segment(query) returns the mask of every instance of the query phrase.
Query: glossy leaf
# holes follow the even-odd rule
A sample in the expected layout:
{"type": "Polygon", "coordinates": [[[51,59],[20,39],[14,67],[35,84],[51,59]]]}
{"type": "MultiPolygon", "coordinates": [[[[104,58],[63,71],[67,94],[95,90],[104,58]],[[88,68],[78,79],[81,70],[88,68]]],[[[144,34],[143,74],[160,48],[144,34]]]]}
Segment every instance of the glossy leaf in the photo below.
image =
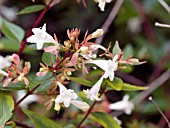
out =
{"type": "Polygon", "coordinates": [[[104,128],[121,128],[121,126],[115,121],[113,117],[105,113],[99,112],[96,112],[92,113],[92,115],[95,121],[102,125],[104,128]]]}
{"type": "Polygon", "coordinates": [[[8,86],[4,87],[3,86],[4,83],[1,82],[0,85],[0,90],[9,91],[14,91],[21,90],[25,89],[25,85],[26,86],[24,82],[19,82],[15,84],[14,85],[11,81],[8,86]]]}
{"type": "Polygon", "coordinates": [[[43,5],[34,5],[26,7],[16,14],[27,14],[36,12],[44,9],[46,7],[43,5]]]}
{"type": "Polygon", "coordinates": [[[144,90],[148,89],[148,87],[142,86],[138,86],[125,83],[124,82],[122,89],[123,90],[127,91],[131,91],[144,90]]]}
{"type": "Polygon", "coordinates": [[[120,51],[121,53],[121,49],[120,49],[118,41],[116,41],[114,46],[112,50],[112,53],[115,55],[119,53],[120,51]]]}
{"type": "Polygon", "coordinates": [[[24,112],[31,120],[35,126],[37,128],[61,128],[61,126],[52,120],[51,120],[46,117],[36,113],[28,110],[24,110],[24,112]]]}
{"type": "Polygon", "coordinates": [[[10,93],[11,92],[1,91],[0,92],[0,107],[1,105],[0,112],[0,126],[6,123],[11,117],[13,113],[12,112],[14,108],[14,102],[12,97],[10,93]]]}
{"type": "Polygon", "coordinates": [[[13,41],[20,42],[23,40],[25,34],[24,30],[20,27],[12,23],[7,21],[8,20],[3,19],[2,22],[2,31],[4,35],[13,41]]]}
{"type": "Polygon", "coordinates": [[[55,65],[56,59],[54,54],[48,52],[44,52],[42,56],[42,61],[49,66],[51,66],[51,64],[55,65]]]}
{"type": "Polygon", "coordinates": [[[77,83],[88,86],[88,87],[92,87],[93,83],[85,79],[77,77],[69,77],[69,79],[77,83]]]}
{"type": "Polygon", "coordinates": [[[38,85],[39,84],[44,84],[53,77],[53,74],[50,72],[48,73],[44,76],[39,77],[35,75],[30,78],[29,77],[29,82],[30,82],[28,86],[30,89],[31,89],[38,85]]]}
{"type": "Polygon", "coordinates": [[[123,82],[120,78],[116,77],[115,77],[113,81],[111,81],[108,79],[106,79],[107,82],[109,86],[110,86],[115,90],[120,91],[122,88],[124,83],[123,82]]]}

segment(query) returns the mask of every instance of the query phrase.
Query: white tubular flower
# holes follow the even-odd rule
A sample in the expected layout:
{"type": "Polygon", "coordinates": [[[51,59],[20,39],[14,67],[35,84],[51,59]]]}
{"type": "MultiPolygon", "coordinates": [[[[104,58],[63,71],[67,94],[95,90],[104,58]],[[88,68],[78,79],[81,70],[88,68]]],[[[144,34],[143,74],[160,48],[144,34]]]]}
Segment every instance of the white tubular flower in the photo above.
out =
{"type": "Polygon", "coordinates": [[[115,75],[114,71],[116,71],[118,66],[118,62],[115,61],[118,59],[118,55],[115,55],[113,59],[111,60],[90,60],[85,63],[92,63],[96,65],[105,71],[105,73],[103,75],[95,85],[89,90],[90,89],[84,90],[84,91],[88,100],[89,98],[92,101],[96,100],[99,101],[102,99],[98,98],[98,96],[97,96],[100,89],[100,87],[104,78],[105,78],[105,79],[109,77],[110,80],[113,81],[115,75]]]}
{"type": "Polygon", "coordinates": [[[75,90],[69,89],[68,89],[63,85],[59,82],[56,83],[58,84],[60,91],[60,95],[58,95],[58,96],[55,100],[55,109],[59,108],[61,107],[59,107],[62,102],[66,108],[70,106],[71,100],[74,100],[78,98],[78,95],[73,91],[75,90]]]}
{"type": "Polygon", "coordinates": [[[83,90],[86,95],[87,99],[90,99],[92,101],[97,100],[95,101],[100,101],[101,99],[102,98],[98,98],[98,93],[100,89],[101,84],[102,84],[103,79],[103,75],[94,86],[89,90],[90,89],[84,90],[83,90]]]}
{"type": "Polygon", "coordinates": [[[53,37],[46,32],[46,24],[44,24],[42,28],[34,28],[33,27],[32,32],[35,34],[27,38],[27,42],[34,43],[36,43],[38,51],[39,50],[43,47],[44,42],[45,43],[47,43],[51,42],[55,44],[56,41],[53,39],[53,37]]]}
{"type": "Polygon", "coordinates": [[[76,100],[72,100],[71,103],[75,106],[82,110],[82,111],[86,111],[90,108],[88,104],[85,102],[76,100]]]}
{"type": "Polygon", "coordinates": [[[113,103],[109,105],[109,109],[114,110],[119,110],[124,112],[128,115],[130,115],[131,114],[133,109],[134,109],[134,104],[130,101],[129,100],[129,95],[125,95],[122,100],[123,101],[119,101],[115,103],[113,103]]]}
{"type": "Polygon", "coordinates": [[[113,0],[98,0],[99,4],[97,5],[100,7],[101,11],[104,11],[105,5],[107,3],[109,3],[113,0]]]}
{"type": "Polygon", "coordinates": [[[68,89],[63,85],[59,82],[56,83],[58,84],[60,91],[60,95],[58,95],[58,96],[55,100],[55,108],[53,108],[57,111],[61,110],[60,109],[60,104],[64,103],[63,104],[66,108],[70,106],[70,103],[77,107],[83,111],[87,111],[89,109],[89,105],[85,102],[76,100],[74,100],[78,98],[78,95],[73,91],[75,90],[69,89],[68,89]]]}
{"type": "Polygon", "coordinates": [[[9,56],[4,57],[0,55],[0,69],[2,69],[10,66],[11,64],[10,59],[9,61],[9,56]]]}
{"type": "Polygon", "coordinates": [[[103,76],[104,78],[108,78],[108,76],[110,80],[113,81],[115,75],[114,71],[116,71],[118,67],[118,62],[115,61],[118,59],[118,55],[115,55],[113,59],[111,60],[90,60],[85,63],[92,63],[96,65],[105,71],[104,75],[103,76]]]}

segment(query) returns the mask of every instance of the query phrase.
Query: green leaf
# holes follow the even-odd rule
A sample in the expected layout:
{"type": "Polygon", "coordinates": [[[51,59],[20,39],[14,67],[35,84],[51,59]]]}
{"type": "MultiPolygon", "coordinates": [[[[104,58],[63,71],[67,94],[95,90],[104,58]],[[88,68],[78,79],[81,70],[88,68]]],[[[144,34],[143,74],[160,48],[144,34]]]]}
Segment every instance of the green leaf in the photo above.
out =
{"type": "Polygon", "coordinates": [[[11,117],[13,113],[12,112],[14,108],[14,102],[12,97],[10,93],[11,92],[1,91],[0,92],[0,107],[1,105],[0,114],[0,126],[6,123],[11,117]]]}
{"type": "Polygon", "coordinates": [[[134,53],[134,50],[132,45],[131,44],[127,44],[124,49],[123,52],[124,54],[123,55],[125,60],[127,60],[130,55],[131,57],[134,53]]]}
{"type": "Polygon", "coordinates": [[[88,86],[88,87],[92,87],[93,83],[85,79],[77,77],[69,77],[69,79],[77,83],[88,86]]]}
{"type": "Polygon", "coordinates": [[[111,81],[108,79],[106,79],[106,80],[108,84],[109,85],[114,89],[118,91],[120,91],[122,88],[124,83],[123,83],[122,79],[121,79],[117,77],[115,77],[113,81],[111,81]]]}
{"type": "Polygon", "coordinates": [[[120,49],[118,41],[116,41],[112,51],[113,54],[116,55],[120,52],[121,52],[121,49],[120,49]]]}
{"type": "Polygon", "coordinates": [[[34,5],[26,7],[16,14],[27,14],[36,12],[44,9],[46,7],[43,5],[34,5]]]}
{"type": "Polygon", "coordinates": [[[138,86],[125,83],[124,82],[122,89],[122,90],[127,91],[131,91],[144,90],[148,89],[148,87],[138,86]]]}
{"type": "Polygon", "coordinates": [[[56,61],[56,56],[53,54],[48,52],[44,52],[42,56],[42,61],[49,66],[51,66],[51,64],[55,65],[56,61]]]}
{"type": "Polygon", "coordinates": [[[121,128],[121,126],[115,121],[113,117],[105,113],[99,112],[95,112],[93,113],[92,114],[92,115],[95,121],[96,121],[100,124],[105,128],[121,128]]]}
{"type": "Polygon", "coordinates": [[[39,84],[44,84],[53,77],[53,73],[50,72],[48,73],[44,76],[39,77],[35,75],[30,78],[29,77],[29,82],[30,82],[28,86],[31,90],[32,89],[39,84]]]}
{"type": "Polygon", "coordinates": [[[26,86],[24,82],[19,82],[15,84],[14,85],[11,81],[8,86],[4,87],[3,86],[4,83],[1,82],[0,85],[0,90],[9,91],[14,91],[21,90],[25,89],[25,85],[26,86]]]}
{"type": "MultiPolygon", "coordinates": [[[[2,31],[4,35],[13,41],[20,42],[23,40],[25,34],[24,30],[20,27],[14,24],[7,21],[8,20],[3,19],[2,22],[2,31]]],[[[14,43],[13,45],[15,45],[14,43]]]]}
{"type": "Polygon", "coordinates": [[[31,120],[35,126],[37,128],[61,128],[61,125],[58,124],[52,120],[50,120],[50,119],[46,117],[36,113],[28,110],[24,110],[24,112],[31,120]]]}

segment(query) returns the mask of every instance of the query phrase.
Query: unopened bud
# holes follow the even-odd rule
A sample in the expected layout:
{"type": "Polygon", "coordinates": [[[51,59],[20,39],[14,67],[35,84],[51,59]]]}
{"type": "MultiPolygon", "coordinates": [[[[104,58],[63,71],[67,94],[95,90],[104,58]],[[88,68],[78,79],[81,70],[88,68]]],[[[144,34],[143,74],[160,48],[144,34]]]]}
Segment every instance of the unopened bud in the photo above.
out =
{"type": "Polygon", "coordinates": [[[65,80],[65,76],[61,76],[61,79],[64,80],[65,80]]]}
{"type": "Polygon", "coordinates": [[[96,31],[92,33],[92,38],[96,38],[102,35],[103,35],[103,29],[97,29],[96,31]]]}
{"type": "Polygon", "coordinates": [[[70,43],[68,41],[64,41],[64,44],[67,48],[70,47],[70,43]]]}
{"type": "Polygon", "coordinates": [[[18,78],[18,81],[23,81],[24,77],[24,73],[21,73],[18,78]]]}
{"type": "Polygon", "coordinates": [[[80,49],[81,52],[85,54],[86,52],[87,54],[88,48],[89,47],[84,46],[83,45],[80,49]]]}
{"type": "Polygon", "coordinates": [[[39,70],[40,72],[44,72],[45,71],[44,68],[40,68],[39,70]]]}
{"type": "Polygon", "coordinates": [[[69,71],[68,70],[67,75],[71,76],[69,75],[72,75],[72,73],[73,72],[69,71]]]}

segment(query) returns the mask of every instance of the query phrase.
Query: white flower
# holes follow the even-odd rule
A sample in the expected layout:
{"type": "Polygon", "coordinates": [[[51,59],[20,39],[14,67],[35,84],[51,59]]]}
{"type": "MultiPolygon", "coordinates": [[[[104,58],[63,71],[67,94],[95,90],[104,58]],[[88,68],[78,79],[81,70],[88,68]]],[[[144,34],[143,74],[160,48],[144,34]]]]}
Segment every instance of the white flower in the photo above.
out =
{"type": "Polygon", "coordinates": [[[119,101],[115,103],[113,103],[109,105],[109,109],[114,110],[119,110],[124,112],[128,115],[130,115],[131,114],[133,109],[134,109],[134,104],[130,101],[129,100],[129,95],[125,95],[122,100],[123,101],[119,101]]]}
{"type": "Polygon", "coordinates": [[[87,99],[90,99],[92,101],[97,100],[95,101],[100,101],[101,99],[102,98],[98,98],[98,93],[100,89],[101,84],[103,80],[103,75],[98,81],[90,90],[88,88],[87,90],[83,90],[86,95],[87,99]]]}
{"type": "Polygon", "coordinates": [[[106,51],[106,48],[101,45],[97,44],[91,44],[89,47],[85,46],[81,46],[80,49],[81,53],[79,54],[81,55],[86,59],[96,58],[97,55],[93,53],[95,51],[100,48],[101,49],[104,51],[106,51]]]}
{"type": "Polygon", "coordinates": [[[98,0],[99,4],[97,5],[100,7],[101,11],[104,11],[105,5],[107,3],[109,3],[113,0],[98,0]]]}
{"type": "Polygon", "coordinates": [[[85,63],[92,63],[96,65],[105,71],[105,73],[103,75],[95,85],[89,90],[90,89],[84,90],[84,91],[88,100],[89,98],[92,101],[96,100],[99,101],[102,99],[98,98],[98,93],[100,89],[100,87],[104,78],[105,78],[105,79],[109,77],[110,81],[113,81],[115,75],[114,71],[116,71],[118,66],[118,62],[115,61],[118,59],[118,55],[115,55],[113,59],[111,60],[90,60],[85,63]]]}
{"type": "Polygon", "coordinates": [[[118,67],[118,62],[115,61],[118,59],[118,55],[115,55],[113,59],[111,60],[90,60],[85,63],[92,63],[96,65],[105,71],[104,76],[103,74],[104,78],[108,78],[109,76],[109,78],[112,82],[115,75],[114,71],[116,71],[118,67]]]}
{"type": "Polygon", "coordinates": [[[9,61],[9,56],[4,57],[0,55],[0,69],[2,69],[10,66],[11,64],[10,59],[9,61]]]}
{"type": "Polygon", "coordinates": [[[45,43],[47,43],[51,42],[55,44],[56,41],[53,39],[53,37],[46,32],[46,24],[44,24],[42,28],[34,28],[33,27],[32,32],[35,34],[33,35],[28,38],[27,37],[27,42],[34,43],[36,43],[38,51],[39,50],[43,47],[44,42],[45,43]]]}
{"type": "Polygon", "coordinates": [[[89,105],[87,103],[80,101],[74,100],[78,98],[78,95],[73,91],[75,90],[69,89],[68,89],[63,85],[59,82],[57,82],[58,85],[60,90],[60,94],[58,96],[55,100],[55,107],[54,109],[58,111],[60,110],[60,104],[64,103],[63,104],[66,108],[70,106],[70,102],[71,103],[77,107],[83,110],[84,111],[88,110],[89,109],[89,105]]]}
{"type": "MultiPolygon", "coordinates": [[[[31,95],[30,95],[23,100],[19,105],[20,107],[24,109],[28,109],[28,105],[31,103],[39,101],[38,100],[38,96],[34,94],[33,94],[31,95]]],[[[26,94],[27,93],[23,90],[19,90],[21,91],[17,91],[17,95],[16,100],[17,101],[24,97],[26,94]]]]}

